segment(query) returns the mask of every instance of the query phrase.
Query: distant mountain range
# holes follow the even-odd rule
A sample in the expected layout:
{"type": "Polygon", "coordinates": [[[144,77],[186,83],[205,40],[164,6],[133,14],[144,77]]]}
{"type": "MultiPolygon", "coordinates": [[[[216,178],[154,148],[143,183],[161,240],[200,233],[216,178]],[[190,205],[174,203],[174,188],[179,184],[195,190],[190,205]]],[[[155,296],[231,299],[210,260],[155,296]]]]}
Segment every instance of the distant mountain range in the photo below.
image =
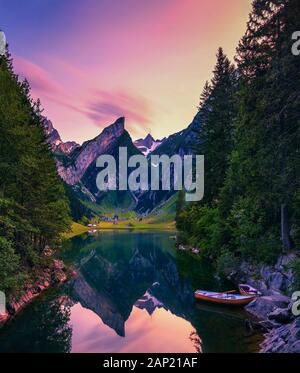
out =
{"type": "MultiPolygon", "coordinates": [[[[195,154],[198,143],[199,144],[201,136],[200,136],[202,117],[202,113],[198,112],[189,126],[185,129],[166,138],[151,154],[160,156],[164,154],[170,156],[177,154],[181,156],[195,154]]],[[[154,210],[157,206],[161,206],[165,203],[175,194],[174,190],[166,191],[153,191],[149,190],[141,193],[139,196],[136,209],[139,213],[147,213],[154,210]]]]}
{"type": "Polygon", "coordinates": [[[139,139],[135,141],[134,140],[134,145],[146,156],[153,152],[154,150],[164,142],[165,138],[161,140],[154,140],[154,138],[150,135],[152,134],[148,134],[144,139],[139,139]]]}
{"type": "MultiPolygon", "coordinates": [[[[58,173],[64,181],[71,203],[73,217],[83,214],[104,214],[115,210],[128,211],[135,211],[141,214],[147,214],[164,205],[176,193],[172,191],[148,191],[144,192],[114,191],[100,192],[96,185],[96,178],[99,170],[96,166],[96,159],[103,154],[113,155],[117,161],[119,157],[118,151],[120,147],[127,147],[128,157],[138,154],[143,154],[148,157],[152,154],[160,155],[165,154],[170,156],[176,154],[182,156],[194,153],[196,144],[199,140],[199,134],[201,127],[201,111],[187,128],[162,140],[154,140],[150,134],[144,139],[140,139],[133,142],[131,137],[125,128],[125,118],[121,117],[107,127],[94,139],[84,142],[81,146],[75,142],[62,142],[59,133],[53,126],[52,122],[44,117],[43,124],[48,142],[55,156],[58,173]]],[[[129,169],[128,174],[133,171],[129,169]]]]}

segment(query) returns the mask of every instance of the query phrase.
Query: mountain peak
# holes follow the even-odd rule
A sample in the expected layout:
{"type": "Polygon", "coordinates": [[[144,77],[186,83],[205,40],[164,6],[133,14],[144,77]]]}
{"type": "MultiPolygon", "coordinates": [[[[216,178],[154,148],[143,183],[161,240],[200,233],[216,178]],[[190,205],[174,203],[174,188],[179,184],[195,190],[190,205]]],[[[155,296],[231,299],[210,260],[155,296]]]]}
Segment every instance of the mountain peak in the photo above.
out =
{"type": "Polygon", "coordinates": [[[124,130],[125,126],[125,117],[121,117],[117,119],[112,125],[113,126],[115,126],[122,127],[124,130]]]}
{"type": "MultiPolygon", "coordinates": [[[[125,117],[120,117],[113,123],[104,129],[103,132],[112,134],[115,136],[120,136],[125,130],[125,117]]],[[[101,136],[101,135],[102,134],[98,135],[101,136]]]]}
{"type": "Polygon", "coordinates": [[[155,141],[151,134],[149,133],[145,138],[144,140],[146,141],[149,140],[153,142],[154,141],[155,141]]]}
{"type": "Polygon", "coordinates": [[[123,124],[124,126],[125,122],[125,117],[120,117],[113,123],[116,124],[123,124]]]}
{"type": "Polygon", "coordinates": [[[150,133],[143,139],[139,139],[134,142],[134,144],[143,154],[147,156],[148,155],[158,147],[162,142],[162,140],[155,140],[150,133]]]}

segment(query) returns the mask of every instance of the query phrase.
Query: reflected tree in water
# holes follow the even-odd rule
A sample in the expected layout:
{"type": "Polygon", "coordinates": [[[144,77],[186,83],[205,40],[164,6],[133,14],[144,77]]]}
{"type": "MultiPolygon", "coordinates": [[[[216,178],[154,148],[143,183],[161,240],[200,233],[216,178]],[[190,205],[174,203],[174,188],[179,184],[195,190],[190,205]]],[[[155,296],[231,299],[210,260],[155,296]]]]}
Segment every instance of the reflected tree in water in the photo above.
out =
{"type": "Polygon", "coordinates": [[[51,301],[37,302],[33,304],[29,308],[25,310],[20,321],[18,318],[12,322],[15,324],[15,331],[14,338],[6,339],[6,334],[9,333],[9,329],[2,334],[0,340],[0,352],[30,352],[35,353],[39,352],[58,353],[67,353],[71,351],[72,333],[72,329],[69,324],[70,318],[70,306],[63,303],[66,299],[61,297],[51,301]],[[22,343],[19,342],[21,338],[22,343]]]}

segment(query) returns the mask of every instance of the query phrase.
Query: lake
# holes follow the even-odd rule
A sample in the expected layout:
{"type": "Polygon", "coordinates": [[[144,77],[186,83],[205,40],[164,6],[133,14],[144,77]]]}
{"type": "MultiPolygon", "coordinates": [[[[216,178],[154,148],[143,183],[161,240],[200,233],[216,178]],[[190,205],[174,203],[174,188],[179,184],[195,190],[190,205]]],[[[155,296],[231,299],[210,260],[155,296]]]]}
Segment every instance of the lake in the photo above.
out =
{"type": "Polygon", "coordinates": [[[0,331],[0,352],[154,352],[184,352],[256,352],[262,337],[246,331],[246,320],[249,316],[241,309],[207,305],[194,299],[194,290],[205,289],[220,291],[231,290],[233,285],[217,278],[211,266],[192,254],[179,252],[175,248],[172,232],[150,231],[113,231],[101,232],[94,235],[83,235],[64,242],[61,258],[69,265],[74,266],[78,275],[58,288],[50,290],[36,300],[0,331]]]}

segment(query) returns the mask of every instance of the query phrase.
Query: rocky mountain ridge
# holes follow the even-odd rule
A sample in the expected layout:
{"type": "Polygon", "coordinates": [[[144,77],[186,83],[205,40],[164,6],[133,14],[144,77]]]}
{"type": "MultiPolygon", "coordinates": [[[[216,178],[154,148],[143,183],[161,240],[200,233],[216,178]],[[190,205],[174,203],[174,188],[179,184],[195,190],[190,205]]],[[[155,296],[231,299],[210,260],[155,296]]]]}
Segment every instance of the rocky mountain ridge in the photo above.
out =
{"type": "Polygon", "coordinates": [[[150,133],[143,139],[139,139],[135,141],[134,140],[134,145],[146,156],[147,156],[153,152],[153,151],[165,141],[165,138],[161,140],[155,140],[150,133]]]}
{"type": "Polygon", "coordinates": [[[111,150],[125,131],[125,118],[120,118],[111,125],[105,128],[97,137],[92,140],[84,142],[81,146],[77,147],[71,154],[69,161],[65,164],[59,160],[57,163],[58,173],[67,184],[74,185],[80,181],[91,164],[102,154],[109,154],[111,150]]]}
{"type": "Polygon", "coordinates": [[[73,141],[63,142],[58,132],[54,127],[51,121],[45,117],[43,117],[42,123],[47,139],[47,141],[51,148],[54,152],[60,152],[64,154],[69,154],[80,145],[73,141]]]}
{"type": "MultiPolygon", "coordinates": [[[[43,124],[48,143],[49,143],[55,155],[58,173],[66,184],[74,190],[73,195],[77,195],[79,200],[85,199],[89,203],[98,205],[98,207],[106,203],[114,209],[120,206],[128,210],[134,210],[142,214],[146,214],[150,212],[155,208],[162,205],[174,195],[176,191],[159,191],[133,192],[129,191],[105,192],[100,192],[97,187],[96,182],[96,178],[99,170],[96,166],[96,161],[99,156],[103,154],[113,155],[117,161],[119,157],[119,147],[126,147],[128,152],[128,157],[138,154],[143,154],[148,157],[152,154],[161,155],[165,154],[171,156],[178,153],[182,157],[186,154],[194,154],[201,126],[201,120],[202,116],[199,112],[188,127],[182,131],[172,135],[162,141],[154,140],[150,134],[145,138],[133,142],[131,137],[125,128],[125,118],[121,117],[112,124],[105,128],[98,136],[91,140],[84,142],[81,146],[73,142],[63,143],[58,132],[53,126],[52,122],[45,118],[43,124]]],[[[128,168],[128,174],[133,171],[128,168]]]]}

